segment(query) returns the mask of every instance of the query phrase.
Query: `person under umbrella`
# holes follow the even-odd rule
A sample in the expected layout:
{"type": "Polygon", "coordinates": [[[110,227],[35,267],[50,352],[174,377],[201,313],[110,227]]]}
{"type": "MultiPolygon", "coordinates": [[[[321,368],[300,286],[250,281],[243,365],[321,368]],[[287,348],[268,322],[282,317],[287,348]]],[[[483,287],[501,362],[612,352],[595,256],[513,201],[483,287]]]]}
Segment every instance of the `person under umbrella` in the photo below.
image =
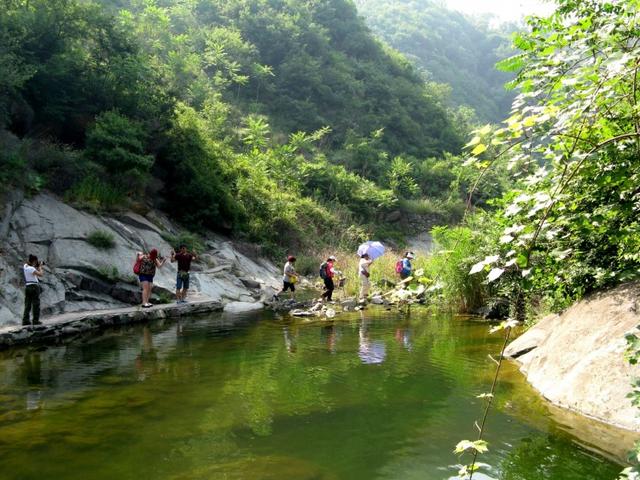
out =
{"type": "Polygon", "coordinates": [[[374,260],[370,258],[369,253],[363,253],[359,262],[358,272],[361,285],[359,298],[360,302],[366,301],[369,292],[370,284],[370,266],[374,260]]]}

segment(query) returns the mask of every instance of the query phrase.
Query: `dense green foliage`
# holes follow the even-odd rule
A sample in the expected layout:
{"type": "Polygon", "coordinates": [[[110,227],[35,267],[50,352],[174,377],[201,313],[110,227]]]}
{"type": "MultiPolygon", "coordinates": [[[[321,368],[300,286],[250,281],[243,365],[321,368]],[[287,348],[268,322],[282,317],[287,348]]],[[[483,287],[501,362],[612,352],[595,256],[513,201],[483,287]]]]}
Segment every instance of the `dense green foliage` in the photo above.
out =
{"type": "Polygon", "coordinates": [[[613,4],[604,1],[588,2],[563,1],[555,14],[547,19],[533,18],[530,22],[531,31],[517,36],[516,43],[523,53],[503,63],[503,67],[519,71],[515,84],[521,89],[514,112],[504,128],[479,130],[469,145],[479,169],[490,168],[491,158],[501,158],[500,152],[508,151],[509,167],[524,176],[517,189],[506,196],[495,220],[501,228],[493,247],[494,260],[483,265],[493,282],[503,276],[520,278],[514,284],[534,295],[543,295],[553,308],[561,308],[589,291],[634,278],[638,276],[640,236],[638,190],[640,138],[637,102],[638,4],[632,1],[613,4]],[[484,141],[491,136],[491,146],[484,141]]]}
{"type": "Polygon", "coordinates": [[[307,2],[252,0],[86,0],[8,0],[0,14],[0,65],[4,68],[0,86],[0,125],[11,134],[2,132],[2,179],[8,184],[29,189],[48,188],[92,209],[118,208],[132,202],[142,209],[150,197],[191,229],[212,228],[272,244],[299,246],[308,238],[336,238],[348,244],[384,226],[379,221],[402,200],[420,201],[422,195],[436,196],[443,205],[459,205],[468,189],[459,170],[433,187],[429,167],[446,153],[454,168],[464,168],[458,155],[471,117],[449,109],[443,86],[427,83],[405,58],[373,38],[349,0],[307,2]]]}
{"type": "Polygon", "coordinates": [[[495,63],[511,55],[509,34],[513,27],[503,27],[499,30],[493,30],[454,11],[443,8],[443,3],[432,0],[356,0],[359,9],[373,30],[383,39],[406,56],[424,71],[429,80],[448,85],[452,91],[451,100],[458,106],[466,105],[472,107],[481,120],[495,122],[502,120],[510,110],[513,94],[505,90],[503,84],[514,77],[494,69],[495,63]]]}

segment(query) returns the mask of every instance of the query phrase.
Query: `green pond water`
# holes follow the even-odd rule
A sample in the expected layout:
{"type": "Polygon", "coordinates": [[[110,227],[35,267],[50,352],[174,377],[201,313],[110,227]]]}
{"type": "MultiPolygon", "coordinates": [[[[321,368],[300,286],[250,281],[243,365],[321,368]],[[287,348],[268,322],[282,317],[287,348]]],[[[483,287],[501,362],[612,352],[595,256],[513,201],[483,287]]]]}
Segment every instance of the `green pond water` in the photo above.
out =
{"type": "MultiPolygon", "coordinates": [[[[475,438],[474,420],[481,415],[482,401],[475,397],[489,388],[494,367],[487,354],[499,352],[501,338],[488,335],[488,325],[464,319],[430,315],[413,311],[410,318],[382,310],[342,315],[330,322],[284,319],[264,313],[238,317],[218,315],[111,330],[81,342],[48,348],[16,350],[0,353],[0,479],[175,479],[454,479],[461,461],[452,451],[458,440],[475,438]]],[[[483,468],[475,479],[581,479],[615,479],[621,467],[553,419],[548,409],[513,366],[507,365],[488,424],[487,435],[491,451],[482,456],[483,468]]]]}

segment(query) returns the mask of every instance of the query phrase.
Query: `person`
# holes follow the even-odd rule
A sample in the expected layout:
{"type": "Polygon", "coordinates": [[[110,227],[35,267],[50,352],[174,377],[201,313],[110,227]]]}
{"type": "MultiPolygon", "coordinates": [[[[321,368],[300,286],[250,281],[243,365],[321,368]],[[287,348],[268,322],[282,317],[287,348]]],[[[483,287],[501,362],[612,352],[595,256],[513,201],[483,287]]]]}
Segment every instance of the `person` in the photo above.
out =
{"type": "Polygon", "coordinates": [[[26,287],[25,288],[25,301],[22,325],[37,325],[41,323],[39,319],[40,315],[40,289],[39,280],[44,274],[43,270],[44,262],[39,262],[38,257],[30,254],[27,263],[24,264],[23,269],[26,287]]]}
{"type": "Polygon", "coordinates": [[[284,293],[288,290],[290,290],[291,294],[290,293],[291,299],[294,299],[295,291],[295,284],[298,279],[298,275],[295,268],[296,257],[291,255],[287,257],[287,261],[285,264],[283,272],[283,289],[278,294],[274,295],[275,299],[278,299],[280,295],[284,293]]]}
{"type": "Polygon", "coordinates": [[[363,302],[366,300],[369,291],[370,285],[370,279],[369,281],[370,273],[370,266],[373,261],[367,253],[366,253],[361,256],[359,263],[358,271],[361,284],[360,295],[360,301],[363,302]]]}
{"type": "Polygon", "coordinates": [[[400,276],[401,280],[408,278],[412,273],[412,269],[411,260],[415,258],[414,253],[409,251],[410,252],[406,252],[402,260],[402,267],[400,272],[400,276]]]}
{"type": "Polygon", "coordinates": [[[322,299],[326,299],[328,302],[332,302],[332,296],[335,286],[333,279],[336,273],[334,267],[334,263],[336,260],[336,256],[330,255],[324,263],[322,267],[324,268],[324,274],[323,281],[324,279],[325,292],[321,295],[322,299]]]}
{"type": "Polygon", "coordinates": [[[142,308],[150,308],[152,305],[149,301],[153,286],[153,280],[156,273],[156,268],[161,268],[164,264],[167,258],[159,258],[157,249],[153,249],[148,253],[138,252],[136,258],[136,262],[140,262],[139,278],[142,288],[142,308]]]}
{"type": "Polygon", "coordinates": [[[177,303],[186,303],[186,298],[189,287],[190,271],[191,262],[197,259],[195,252],[188,252],[185,244],[180,245],[177,253],[172,250],[170,261],[173,263],[177,261],[178,265],[178,269],[176,281],[176,293],[177,303]]]}

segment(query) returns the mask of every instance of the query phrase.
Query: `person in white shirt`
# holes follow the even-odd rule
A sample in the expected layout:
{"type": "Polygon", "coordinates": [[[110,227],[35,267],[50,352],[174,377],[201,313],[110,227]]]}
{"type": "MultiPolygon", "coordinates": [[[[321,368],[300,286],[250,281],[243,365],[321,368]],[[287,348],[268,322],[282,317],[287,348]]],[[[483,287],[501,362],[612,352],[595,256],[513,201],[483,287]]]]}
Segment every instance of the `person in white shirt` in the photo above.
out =
{"type": "Polygon", "coordinates": [[[22,325],[37,325],[41,323],[39,320],[40,314],[40,291],[39,278],[43,276],[43,262],[39,262],[37,256],[33,255],[29,255],[28,262],[23,267],[23,271],[26,285],[25,292],[25,301],[22,325]],[[30,313],[32,318],[30,322],[30,313]]]}
{"type": "Polygon", "coordinates": [[[289,255],[283,271],[283,289],[278,293],[274,295],[274,300],[278,300],[280,295],[284,293],[289,289],[291,293],[291,299],[294,299],[295,291],[295,284],[298,280],[298,274],[295,269],[296,256],[289,255]]]}
{"type": "Polygon", "coordinates": [[[361,284],[360,294],[359,296],[360,302],[364,302],[366,299],[369,291],[370,285],[370,279],[369,281],[370,273],[369,268],[373,261],[366,252],[360,259],[359,264],[358,272],[361,284]]]}

